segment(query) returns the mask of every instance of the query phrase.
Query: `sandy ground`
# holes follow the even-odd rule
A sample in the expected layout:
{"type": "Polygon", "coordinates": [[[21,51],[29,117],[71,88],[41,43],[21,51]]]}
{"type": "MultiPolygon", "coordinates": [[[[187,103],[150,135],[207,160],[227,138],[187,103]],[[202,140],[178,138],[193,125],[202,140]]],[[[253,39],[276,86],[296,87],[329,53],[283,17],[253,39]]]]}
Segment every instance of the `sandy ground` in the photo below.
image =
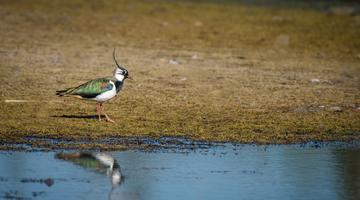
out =
{"type": "Polygon", "coordinates": [[[313,140],[360,140],[360,130],[360,19],[358,15],[334,14],[326,11],[307,9],[247,6],[239,4],[228,4],[157,1],[77,1],[0,1],[0,110],[0,143],[29,142],[28,137],[96,140],[103,137],[130,136],[144,136],[155,137],[168,136],[185,137],[199,140],[268,143],[289,143],[313,140]],[[118,97],[105,105],[106,111],[117,123],[97,122],[95,115],[95,103],[71,98],[58,98],[55,94],[56,90],[78,85],[91,79],[111,75],[115,66],[112,57],[113,48],[117,49],[118,60],[126,65],[134,81],[126,80],[125,86],[118,97]]]}

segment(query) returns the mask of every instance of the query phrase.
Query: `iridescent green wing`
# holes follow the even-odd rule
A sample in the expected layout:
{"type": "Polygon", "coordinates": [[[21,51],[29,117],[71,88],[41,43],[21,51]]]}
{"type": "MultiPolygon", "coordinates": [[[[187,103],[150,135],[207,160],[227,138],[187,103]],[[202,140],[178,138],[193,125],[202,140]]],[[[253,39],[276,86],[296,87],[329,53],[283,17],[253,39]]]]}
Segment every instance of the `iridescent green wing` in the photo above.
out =
{"type": "Polygon", "coordinates": [[[111,77],[104,77],[106,78],[101,78],[92,80],[85,83],[75,88],[69,93],[68,94],[72,95],[76,95],[80,96],[84,98],[93,98],[100,94],[113,89],[113,85],[110,83],[111,77]]]}
{"type": "Polygon", "coordinates": [[[100,161],[95,158],[91,154],[85,153],[59,153],[54,156],[58,159],[69,161],[73,163],[74,164],[78,165],[87,169],[90,169],[95,170],[101,172],[101,170],[105,170],[106,168],[100,161]]]}

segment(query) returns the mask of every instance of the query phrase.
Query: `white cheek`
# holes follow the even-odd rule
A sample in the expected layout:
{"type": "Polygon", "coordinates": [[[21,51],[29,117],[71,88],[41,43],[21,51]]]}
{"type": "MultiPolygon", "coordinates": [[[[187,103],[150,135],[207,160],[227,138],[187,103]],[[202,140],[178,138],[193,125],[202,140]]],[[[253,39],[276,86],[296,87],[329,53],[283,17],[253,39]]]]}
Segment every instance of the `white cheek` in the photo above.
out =
{"type": "Polygon", "coordinates": [[[124,75],[119,74],[115,74],[115,78],[119,81],[123,81],[124,79],[124,75]]]}

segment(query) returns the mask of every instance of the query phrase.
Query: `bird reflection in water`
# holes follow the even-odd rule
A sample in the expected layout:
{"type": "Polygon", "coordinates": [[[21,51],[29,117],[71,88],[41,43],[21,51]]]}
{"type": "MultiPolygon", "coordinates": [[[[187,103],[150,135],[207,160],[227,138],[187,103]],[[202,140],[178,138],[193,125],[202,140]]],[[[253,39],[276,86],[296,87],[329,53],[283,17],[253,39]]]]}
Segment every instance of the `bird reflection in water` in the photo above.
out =
{"type": "Polygon", "coordinates": [[[55,155],[55,158],[63,160],[69,161],[77,165],[79,165],[87,169],[90,169],[100,173],[105,174],[109,177],[111,181],[112,187],[109,193],[109,199],[111,199],[111,195],[113,191],[122,181],[122,175],[120,170],[120,166],[114,158],[110,155],[105,153],[95,152],[94,153],[88,152],[77,152],[73,153],[59,153],[55,155]]]}

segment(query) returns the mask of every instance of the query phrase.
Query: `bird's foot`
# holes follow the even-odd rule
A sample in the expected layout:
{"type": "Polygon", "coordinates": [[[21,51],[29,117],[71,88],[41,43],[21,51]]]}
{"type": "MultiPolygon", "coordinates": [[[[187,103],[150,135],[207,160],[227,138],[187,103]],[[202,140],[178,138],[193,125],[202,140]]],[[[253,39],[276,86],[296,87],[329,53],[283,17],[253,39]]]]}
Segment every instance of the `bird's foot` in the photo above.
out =
{"type": "Polygon", "coordinates": [[[105,115],[107,123],[108,122],[114,123],[116,122],[111,119],[110,118],[106,113],[105,115]]]}
{"type": "Polygon", "coordinates": [[[115,123],[115,121],[109,118],[107,118],[106,121],[108,122],[115,123]]]}

